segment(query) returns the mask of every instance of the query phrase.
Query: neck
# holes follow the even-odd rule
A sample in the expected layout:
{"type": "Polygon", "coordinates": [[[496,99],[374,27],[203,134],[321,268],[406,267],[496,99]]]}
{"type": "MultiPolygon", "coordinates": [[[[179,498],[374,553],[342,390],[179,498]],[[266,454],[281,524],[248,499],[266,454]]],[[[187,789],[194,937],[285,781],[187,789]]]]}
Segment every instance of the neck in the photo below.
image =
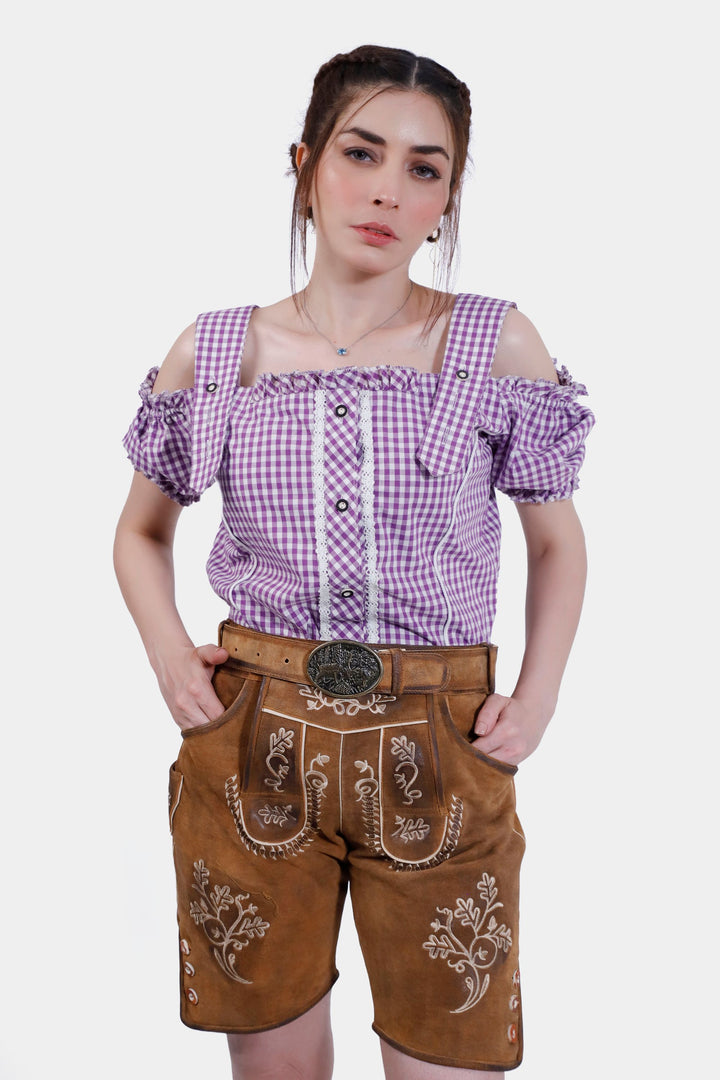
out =
{"type": "MultiPolygon", "coordinates": [[[[410,281],[406,265],[382,275],[351,273],[345,268],[345,275],[318,265],[317,258],[305,294],[305,303],[312,318],[329,338],[339,346],[344,346],[368,330],[384,321],[406,302],[410,288],[410,281]]],[[[409,301],[392,322],[392,326],[405,325],[418,319],[417,305],[412,302],[419,290],[415,289],[409,301]]]]}

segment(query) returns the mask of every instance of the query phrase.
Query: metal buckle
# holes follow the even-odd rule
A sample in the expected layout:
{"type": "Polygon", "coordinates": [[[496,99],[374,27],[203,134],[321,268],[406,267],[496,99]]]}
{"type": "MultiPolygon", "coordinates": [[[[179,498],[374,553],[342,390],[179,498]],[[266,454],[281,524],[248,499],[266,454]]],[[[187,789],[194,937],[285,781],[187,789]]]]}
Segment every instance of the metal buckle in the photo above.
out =
{"type": "Polygon", "coordinates": [[[341,697],[352,697],[372,691],[381,680],[383,673],[383,663],[378,653],[368,646],[357,642],[345,640],[337,640],[325,643],[315,648],[307,658],[306,667],[307,676],[315,687],[332,696],[341,697]]]}

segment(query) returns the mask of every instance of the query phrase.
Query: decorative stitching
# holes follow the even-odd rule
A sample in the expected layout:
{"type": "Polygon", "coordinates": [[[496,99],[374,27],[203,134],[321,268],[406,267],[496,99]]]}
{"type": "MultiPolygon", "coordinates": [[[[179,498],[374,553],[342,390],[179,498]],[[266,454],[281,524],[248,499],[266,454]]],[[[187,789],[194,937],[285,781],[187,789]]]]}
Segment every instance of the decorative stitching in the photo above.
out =
{"type": "Polygon", "coordinates": [[[423,818],[414,819],[410,818],[406,819],[400,815],[396,815],[395,823],[398,827],[392,834],[393,837],[398,837],[405,843],[414,840],[421,840],[425,838],[430,830],[430,825],[425,822],[423,818]]]}
{"type": "Polygon", "coordinates": [[[320,768],[330,761],[329,755],[317,754],[305,775],[305,794],[306,816],[305,824],[298,834],[290,840],[280,843],[256,841],[248,832],[245,825],[242,803],[237,774],[227,778],[225,785],[226,800],[234,821],[238,835],[248,850],[265,858],[276,859],[297,855],[311,842],[318,831],[321,806],[329,780],[320,768]]]}
{"type": "Polygon", "coordinates": [[[449,966],[461,974],[468,972],[464,980],[468,992],[465,1002],[458,1008],[449,1011],[452,1013],[461,1013],[475,1006],[487,991],[491,977],[487,972],[481,982],[481,973],[494,965],[502,953],[507,953],[512,945],[511,929],[504,924],[499,924],[492,912],[504,906],[497,899],[498,891],[495,885],[495,878],[484,872],[477,886],[483,906],[476,906],[472,897],[456,899],[454,911],[449,908],[436,908],[439,914],[445,916],[445,921],[435,920],[430,924],[433,933],[423,945],[433,959],[446,959],[449,966]],[[466,944],[453,928],[453,919],[458,919],[462,927],[469,927],[471,932],[465,935],[470,940],[466,944]]]}
{"type": "Polygon", "coordinates": [[[290,768],[289,761],[287,754],[292,748],[295,734],[294,730],[282,727],[276,732],[271,732],[269,740],[270,749],[265,761],[267,767],[272,776],[264,779],[264,784],[278,792],[283,792],[282,783],[290,768]],[[275,758],[281,763],[276,767],[272,764],[275,758]]]}
{"type": "Polygon", "coordinates": [[[283,807],[276,805],[272,807],[268,804],[258,811],[258,815],[263,819],[266,825],[273,824],[283,827],[289,822],[294,822],[296,819],[293,810],[292,804],[287,804],[283,807]]]}
{"type": "Polygon", "coordinates": [[[307,685],[299,685],[299,693],[308,699],[307,704],[307,710],[318,710],[324,708],[331,708],[338,715],[354,716],[360,711],[369,711],[376,714],[383,714],[388,703],[396,700],[396,696],[378,693],[367,695],[367,701],[361,702],[358,698],[350,697],[329,698],[318,688],[307,685]]]}
{"type": "MultiPolygon", "coordinates": [[[[423,859],[415,860],[403,860],[393,857],[385,848],[382,841],[382,818],[380,800],[378,795],[379,785],[372,766],[366,760],[356,760],[354,764],[363,774],[368,772],[370,776],[363,776],[355,783],[355,789],[358,794],[357,801],[362,803],[362,814],[368,846],[377,855],[387,860],[388,868],[397,871],[416,871],[431,868],[446,860],[457,847],[462,827],[464,805],[461,798],[453,794],[450,801],[450,807],[445,820],[445,830],[442,841],[435,852],[423,859]]],[[[418,829],[425,822],[420,817],[415,824],[418,829]]],[[[395,820],[395,824],[405,820],[398,815],[395,820]]]]}
{"type": "Polygon", "coordinates": [[[251,894],[240,892],[234,895],[229,885],[215,885],[212,893],[208,893],[210,876],[202,858],[194,863],[194,883],[191,888],[200,894],[201,899],[190,903],[190,914],[196,924],[201,926],[213,946],[213,955],[220,967],[232,980],[249,985],[253,981],[242,977],[236,969],[237,954],[253,940],[264,937],[269,925],[259,914],[255,904],[243,905],[251,894]],[[235,919],[228,926],[223,913],[229,911],[234,905],[237,911],[235,919]]]}
{"type": "Polygon", "coordinates": [[[415,759],[416,748],[414,742],[409,743],[406,735],[391,737],[391,753],[399,759],[394,768],[394,780],[403,792],[403,802],[411,806],[415,800],[421,798],[423,793],[419,788],[411,791],[411,786],[418,777],[419,771],[415,759]]]}
{"type": "Polygon", "coordinates": [[[358,794],[357,801],[362,803],[362,814],[368,845],[375,854],[382,856],[384,852],[380,838],[380,824],[378,790],[379,785],[372,766],[365,760],[356,760],[354,764],[363,774],[369,772],[370,776],[363,776],[355,783],[355,790],[358,794]]]}

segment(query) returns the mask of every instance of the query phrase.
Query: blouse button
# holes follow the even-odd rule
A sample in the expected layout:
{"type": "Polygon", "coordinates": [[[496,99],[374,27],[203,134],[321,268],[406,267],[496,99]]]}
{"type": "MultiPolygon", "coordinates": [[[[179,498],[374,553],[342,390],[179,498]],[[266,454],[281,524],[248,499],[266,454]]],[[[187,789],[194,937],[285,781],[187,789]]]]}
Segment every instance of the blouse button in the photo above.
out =
{"type": "Polygon", "coordinates": [[[459,369],[456,373],[456,375],[459,379],[464,380],[468,378],[468,371],[465,369],[459,369]]]}
{"type": "Polygon", "coordinates": [[[346,406],[342,405],[338,405],[335,409],[336,416],[342,417],[346,415],[348,410],[346,406]]]}
{"type": "Polygon", "coordinates": [[[339,512],[344,512],[349,508],[349,504],[347,500],[343,499],[339,499],[335,504],[336,508],[339,512]]]}
{"type": "Polygon", "coordinates": [[[354,594],[353,589],[345,589],[340,592],[341,597],[346,598],[351,598],[354,594]]]}
{"type": "Polygon", "coordinates": [[[211,382],[206,385],[206,392],[211,394],[215,392],[218,388],[218,384],[214,382],[211,382]]]}

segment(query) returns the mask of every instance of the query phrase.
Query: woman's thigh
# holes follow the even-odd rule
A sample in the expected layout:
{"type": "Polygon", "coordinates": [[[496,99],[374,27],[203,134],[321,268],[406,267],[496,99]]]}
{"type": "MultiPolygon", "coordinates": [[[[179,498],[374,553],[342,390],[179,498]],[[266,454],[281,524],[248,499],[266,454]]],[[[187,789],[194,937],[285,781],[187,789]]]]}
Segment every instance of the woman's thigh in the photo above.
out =
{"type": "Polygon", "coordinates": [[[437,1065],[408,1056],[404,1054],[381,1039],[381,1048],[386,1080],[503,1080],[504,1072],[475,1070],[437,1065]]]}
{"type": "Polygon", "coordinates": [[[281,1026],[264,1032],[248,1034],[231,1034],[227,1036],[231,1060],[233,1080],[314,1080],[330,1080],[333,1069],[333,1045],[330,1021],[330,991],[319,1002],[300,1017],[281,1026]]]}

